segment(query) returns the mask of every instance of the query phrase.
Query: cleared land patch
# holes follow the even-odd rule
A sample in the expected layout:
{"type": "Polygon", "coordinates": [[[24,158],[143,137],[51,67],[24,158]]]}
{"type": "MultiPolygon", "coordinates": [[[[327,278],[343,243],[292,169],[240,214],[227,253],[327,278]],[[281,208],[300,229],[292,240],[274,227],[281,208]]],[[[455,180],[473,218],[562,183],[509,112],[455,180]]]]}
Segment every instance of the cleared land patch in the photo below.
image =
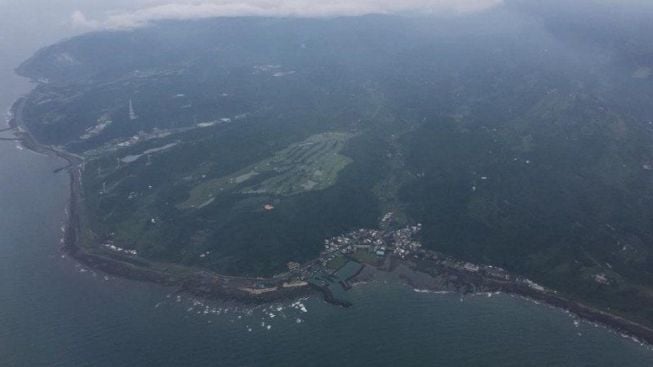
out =
{"type": "Polygon", "coordinates": [[[235,190],[244,194],[268,194],[288,196],[308,191],[322,190],[334,184],[340,171],[353,161],[340,153],[345,144],[353,135],[349,133],[339,132],[328,132],[314,135],[299,143],[293,144],[286,148],[277,152],[271,157],[246,167],[230,175],[206,181],[192,188],[189,199],[177,205],[180,209],[197,208],[221,193],[235,190]]]}

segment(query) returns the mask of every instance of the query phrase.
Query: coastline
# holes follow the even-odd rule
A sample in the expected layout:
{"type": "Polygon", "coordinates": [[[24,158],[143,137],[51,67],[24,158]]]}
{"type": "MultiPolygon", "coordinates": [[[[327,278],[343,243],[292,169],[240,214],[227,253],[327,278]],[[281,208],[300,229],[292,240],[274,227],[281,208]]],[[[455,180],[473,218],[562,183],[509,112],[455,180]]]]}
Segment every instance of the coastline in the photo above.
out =
{"type": "Polygon", "coordinates": [[[423,281],[425,273],[420,271],[418,264],[407,264],[403,262],[399,267],[408,267],[408,271],[399,272],[398,275],[403,282],[414,289],[435,292],[455,292],[463,295],[467,294],[502,293],[520,297],[566,311],[583,320],[601,325],[618,333],[629,337],[638,342],[653,345],[653,329],[615,314],[606,312],[558,293],[557,291],[546,289],[541,290],[532,286],[527,282],[502,281],[488,277],[483,277],[478,274],[461,271],[452,275],[459,277],[457,284],[444,287],[437,283],[437,278],[430,277],[435,283],[431,286],[423,281]],[[475,289],[468,289],[471,285],[475,289]]]}
{"type": "Polygon", "coordinates": [[[230,300],[252,304],[257,304],[305,296],[315,292],[309,287],[283,287],[283,279],[269,279],[226,276],[189,268],[170,266],[164,263],[163,268],[174,269],[175,273],[162,271],[158,267],[162,264],[151,264],[147,262],[137,262],[129,258],[116,255],[93,253],[79,245],[80,213],[82,199],[81,188],[81,176],[83,168],[83,158],[54,147],[40,145],[22,122],[22,110],[27,97],[21,97],[11,107],[12,117],[9,121],[9,128],[14,134],[22,146],[34,152],[60,158],[67,162],[65,167],[55,170],[55,173],[64,170],[68,172],[70,183],[69,198],[66,210],[67,215],[64,231],[62,250],[82,265],[101,271],[107,274],[133,280],[150,282],[167,287],[173,287],[180,291],[200,297],[230,300]],[[265,281],[274,282],[278,288],[272,292],[247,292],[248,286],[265,281]]]}
{"type": "MultiPolygon", "coordinates": [[[[259,304],[317,294],[316,290],[308,285],[289,286],[292,277],[255,278],[226,276],[202,270],[167,264],[157,264],[116,254],[112,255],[91,251],[80,246],[80,238],[82,201],[81,178],[83,167],[83,158],[56,148],[39,144],[23,123],[22,112],[26,98],[24,97],[16,101],[11,108],[13,116],[9,123],[10,128],[2,131],[12,130],[16,138],[24,147],[37,153],[59,157],[67,162],[67,166],[60,169],[69,172],[70,188],[62,250],[83,265],[111,275],[133,280],[151,282],[200,297],[241,302],[247,304],[259,304]]],[[[449,291],[465,294],[489,292],[499,292],[520,296],[568,311],[584,320],[603,325],[615,331],[653,345],[653,329],[620,316],[600,310],[539,286],[522,278],[513,275],[508,279],[495,278],[483,273],[452,267],[430,259],[403,259],[389,254],[382,264],[365,263],[365,269],[353,278],[353,282],[375,279],[377,272],[394,274],[403,283],[413,288],[436,292],[449,291]]]]}

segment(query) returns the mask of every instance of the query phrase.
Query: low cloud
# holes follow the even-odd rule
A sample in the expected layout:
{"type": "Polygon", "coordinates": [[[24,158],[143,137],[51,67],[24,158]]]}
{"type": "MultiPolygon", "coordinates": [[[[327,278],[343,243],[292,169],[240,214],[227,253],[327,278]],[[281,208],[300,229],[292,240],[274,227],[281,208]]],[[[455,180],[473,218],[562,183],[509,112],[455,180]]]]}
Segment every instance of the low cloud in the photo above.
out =
{"type": "Polygon", "coordinates": [[[92,20],[87,18],[83,12],[77,10],[71,15],[70,20],[71,25],[75,28],[88,29],[93,29],[101,27],[100,21],[92,20]]]}
{"type": "Polygon", "coordinates": [[[293,17],[313,17],[354,16],[370,14],[387,14],[413,12],[436,14],[449,13],[456,14],[480,11],[503,4],[503,0],[200,0],[151,0],[143,2],[144,6],[137,10],[121,12],[115,12],[102,19],[89,19],[80,11],[76,11],[71,18],[72,24],[77,27],[93,29],[104,28],[114,29],[139,27],[155,21],[164,20],[179,20],[218,17],[244,16],[293,17]]]}

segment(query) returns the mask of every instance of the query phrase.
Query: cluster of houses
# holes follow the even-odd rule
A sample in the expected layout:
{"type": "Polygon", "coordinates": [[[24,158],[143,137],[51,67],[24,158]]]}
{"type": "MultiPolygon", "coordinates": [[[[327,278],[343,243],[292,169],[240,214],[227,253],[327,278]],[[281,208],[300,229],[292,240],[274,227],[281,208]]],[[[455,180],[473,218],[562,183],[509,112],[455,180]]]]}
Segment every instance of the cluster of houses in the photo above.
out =
{"type": "Polygon", "coordinates": [[[486,277],[493,278],[499,280],[507,281],[511,280],[510,274],[504,269],[500,267],[489,265],[480,265],[469,262],[460,261],[440,255],[433,251],[427,250],[425,257],[437,262],[439,265],[458,271],[470,273],[477,273],[486,277]]]}
{"type": "MultiPolygon", "coordinates": [[[[351,254],[358,251],[366,251],[374,254],[379,257],[383,257],[391,253],[400,257],[405,258],[411,254],[422,252],[420,243],[414,239],[415,235],[421,230],[421,223],[413,226],[409,226],[395,230],[371,229],[358,229],[345,234],[330,238],[324,241],[324,250],[321,254],[320,259],[323,264],[342,254],[351,254]]],[[[387,213],[382,220],[382,225],[391,218],[391,213],[387,213]]]]}
{"type": "Polygon", "coordinates": [[[605,285],[611,284],[606,274],[602,273],[598,274],[595,274],[593,277],[594,281],[597,283],[605,285]]]}
{"type": "MultiPolygon", "coordinates": [[[[453,270],[474,273],[500,280],[511,280],[510,274],[502,268],[490,265],[479,265],[468,262],[460,261],[444,256],[434,251],[423,249],[421,243],[414,238],[422,230],[422,224],[418,224],[397,229],[358,229],[342,235],[324,240],[324,250],[321,254],[319,261],[323,266],[338,256],[352,254],[358,251],[367,251],[381,258],[391,254],[402,259],[421,259],[434,261],[439,265],[453,270]]],[[[389,228],[393,217],[392,213],[387,213],[381,220],[381,228],[389,228]]],[[[541,289],[535,284],[530,286],[536,289],[541,289]]]]}
{"type": "Polygon", "coordinates": [[[124,254],[133,256],[137,256],[138,252],[135,250],[124,249],[113,244],[111,240],[108,242],[103,244],[104,247],[112,251],[124,254]]]}
{"type": "Polygon", "coordinates": [[[150,132],[140,131],[136,134],[129,138],[125,140],[121,141],[115,143],[115,146],[122,148],[131,146],[144,141],[155,139],[160,139],[171,135],[171,131],[163,129],[153,128],[150,132]]]}
{"type": "Polygon", "coordinates": [[[412,254],[414,255],[423,255],[424,251],[420,242],[413,240],[413,237],[420,231],[422,227],[421,223],[419,223],[415,226],[410,226],[391,232],[392,239],[392,243],[394,246],[393,253],[403,259],[412,254]]]}

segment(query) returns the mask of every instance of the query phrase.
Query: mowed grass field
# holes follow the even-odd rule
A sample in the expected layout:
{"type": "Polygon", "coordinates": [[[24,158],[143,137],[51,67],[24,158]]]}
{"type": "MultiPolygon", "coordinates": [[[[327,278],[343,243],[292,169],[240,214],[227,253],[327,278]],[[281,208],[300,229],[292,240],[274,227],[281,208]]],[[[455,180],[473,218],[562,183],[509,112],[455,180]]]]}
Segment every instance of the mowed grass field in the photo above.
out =
{"type": "Polygon", "coordinates": [[[340,153],[346,143],[353,135],[345,132],[328,132],[314,135],[303,141],[292,145],[276,153],[271,157],[246,167],[230,175],[206,181],[192,188],[188,199],[176,206],[181,209],[200,208],[211,203],[214,198],[222,193],[232,192],[236,191],[245,194],[267,194],[288,196],[308,191],[322,190],[334,184],[340,171],[353,161],[340,153]]]}

